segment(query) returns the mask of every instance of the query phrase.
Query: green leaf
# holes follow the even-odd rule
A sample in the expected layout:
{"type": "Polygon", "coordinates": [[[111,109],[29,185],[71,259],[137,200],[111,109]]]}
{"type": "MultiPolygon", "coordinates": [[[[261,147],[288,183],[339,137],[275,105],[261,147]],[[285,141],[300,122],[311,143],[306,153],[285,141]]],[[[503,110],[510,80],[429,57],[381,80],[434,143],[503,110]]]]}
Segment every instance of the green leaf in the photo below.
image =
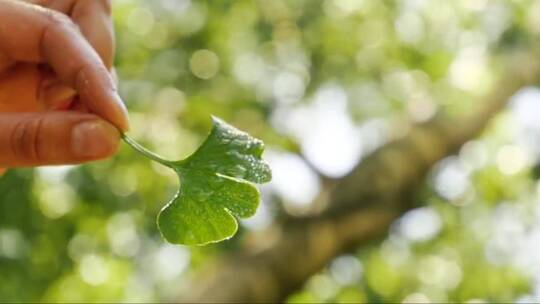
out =
{"type": "Polygon", "coordinates": [[[124,140],[142,154],[175,170],[180,178],[181,187],[174,197],[161,211],[158,216],[158,226],[164,238],[171,243],[190,245],[202,245],[227,239],[233,236],[237,230],[238,226],[235,216],[242,218],[250,217],[255,213],[260,201],[260,194],[254,183],[264,183],[271,180],[271,171],[268,165],[261,158],[264,148],[263,142],[243,132],[236,129],[218,118],[213,117],[212,130],[202,145],[189,157],[180,161],[168,161],[143,148],[124,134],[124,140]]]}

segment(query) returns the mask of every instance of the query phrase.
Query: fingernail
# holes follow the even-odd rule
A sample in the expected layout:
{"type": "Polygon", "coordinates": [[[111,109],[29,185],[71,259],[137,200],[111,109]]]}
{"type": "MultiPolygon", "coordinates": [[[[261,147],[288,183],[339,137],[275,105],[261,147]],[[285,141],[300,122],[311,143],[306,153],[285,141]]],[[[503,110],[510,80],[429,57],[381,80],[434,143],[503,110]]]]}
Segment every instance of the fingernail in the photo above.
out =
{"type": "Polygon", "coordinates": [[[129,130],[129,125],[128,112],[126,107],[124,103],[118,94],[118,93],[114,92],[113,97],[117,106],[117,112],[118,110],[117,116],[120,121],[121,121],[121,125],[119,127],[121,130],[125,132],[129,130]]]}
{"type": "Polygon", "coordinates": [[[96,159],[109,156],[115,152],[118,146],[119,134],[115,127],[106,122],[97,120],[90,120],[92,121],[87,121],[77,124],[73,129],[71,135],[73,153],[78,157],[85,159],[96,159]]]}

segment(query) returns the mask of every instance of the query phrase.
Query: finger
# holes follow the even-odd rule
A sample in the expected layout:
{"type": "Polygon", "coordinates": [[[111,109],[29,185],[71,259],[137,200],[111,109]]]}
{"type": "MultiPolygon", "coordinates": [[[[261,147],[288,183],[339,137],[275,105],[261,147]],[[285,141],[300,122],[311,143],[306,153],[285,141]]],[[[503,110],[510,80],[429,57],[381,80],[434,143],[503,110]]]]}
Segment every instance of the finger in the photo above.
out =
{"type": "Polygon", "coordinates": [[[69,108],[77,93],[71,88],[64,85],[49,68],[32,64],[18,64],[0,74],[0,112],[32,112],[48,110],[65,110],[69,108]]]}
{"type": "Polygon", "coordinates": [[[70,111],[75,111],[87,113],[89,112],[88,108],[81,102],[77,99],[75,99],[72,103],[69,108],[70,111]]]}
{"type": "Polygon", "coordinates": [[[15,59],[33,62],[47,62],[55,71],[64,83],[76,89],[80,96],[82,102],[94,113],[106,119],[122,130],[127,131],[128,125],[127,112],[117,92],[113,81],[108,71],[97,54],[78,30],[76,25],[65,15],[22,2],[8,0],[0,1],[0,19],[3,23],[0,27],[0,51],[15,59]]]}
{"type": "Polygon", "coordinates": [[[114,35],[113,24],[111,16],[111,5],[110,0],[58,0],[40,1],[34,0],[38,4],[65,14],[70,16],[74,22],[78,25],[83,35],[94,48],[103,61],[107,68],[111,68],[113,63],[114,55],[114,35]]]}
{"type": "Polygon", "coordinates": [[[113,24],[111,16],[111,5],[110,0],[77,0],[73,8],[71,15],[72,19],[79,27],[84,36],[97,52],[108,69],[111,69],[114,59],[114,51],[115,47],[114,42],[114,33],[113,24]]]}
{"type": "Polygon", "coordinates": [[[18,64],[0,74],[0,112],[33,112],[46,110],[44,106],[37,98],[39,93],[39,85],[43,77],[35,64],[18,64]],[[14,102],[14,98],[16,98],[16,102],[14,102]]]}
{"type": "Polygon", "coordinates": [[[37,1],[39,5],[58,11],[65,14],[69,14],[73,8],[75,0],[37,0],[37,1]]]}
{"type": "Polygon", "coordinates": [[[63,84],[54,73],[53,71],[46,67],[41,67],[40,71],[43,75],[39,88],[38,98],[45,106],[46,110],[65,110],[69,109],[72,103],[76,96],[77,92],[71,88],[63,84]]]}
{"type": "Polygon", "coordinates": [[[54,0],[22,0],[29,3],[38,5],[45,6],[52,1],[54,0]]]}
{"type": "Polygon", "coordinates": [[[117,69],[113,68],[111,70],[111,75],[116,86],[118,87],[119,81],[118,75],[116,70],[117,69]]]}
{"type": "Polygon", "coordinates": [[[15,62],[15,61],[4,54],[0,53],[0,73],[1,73],[10,68],[15,62]]]}
{"type": "Polygon", "coordinates": [[[11,167],[68,164],[80,163],[105,158],[112,155],[117,151],[119,140],[119,133],[114,126],[94,115],[67,111],[65,112],[16,113],[8,113],[0,114],[0,168],[11,167]]]}
{"type": "Polygon", "coordinates": [[[56,83],[48,86],[42,89],[42,100],[46,108],[46,109],[54,111],[66,110],[70,108],[75,97],[76,93],[73,89],[64,85],[60,83],[56,83]]]}

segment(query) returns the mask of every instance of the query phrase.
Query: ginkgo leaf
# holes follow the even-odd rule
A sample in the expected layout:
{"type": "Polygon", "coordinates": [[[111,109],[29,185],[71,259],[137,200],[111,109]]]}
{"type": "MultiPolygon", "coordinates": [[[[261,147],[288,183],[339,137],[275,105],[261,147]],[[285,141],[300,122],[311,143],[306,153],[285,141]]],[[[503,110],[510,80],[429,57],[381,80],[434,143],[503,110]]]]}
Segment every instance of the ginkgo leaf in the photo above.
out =
{"type": "Polygon", "coordinates": [[[263,142],[231,126],[218,118],[213,117],[212,130],[202,145],[189,157],[180,161],[167,161],[144,149],[128,137],[123,138],[137,150],[149,157],[175,170],[180,178],[180,188],[174,197],[161,211],[158,216],[158,226],[164,238],[171,243],[190,245],[201,245],[227,239],[234,235],[238,227],[236,217],[244,218],[252,216],[256,212],[260,199],[260,194],[254,183],[264,183],[271,180],[271,171],[269,167],[262,159],[264,148],[263,142]]]}

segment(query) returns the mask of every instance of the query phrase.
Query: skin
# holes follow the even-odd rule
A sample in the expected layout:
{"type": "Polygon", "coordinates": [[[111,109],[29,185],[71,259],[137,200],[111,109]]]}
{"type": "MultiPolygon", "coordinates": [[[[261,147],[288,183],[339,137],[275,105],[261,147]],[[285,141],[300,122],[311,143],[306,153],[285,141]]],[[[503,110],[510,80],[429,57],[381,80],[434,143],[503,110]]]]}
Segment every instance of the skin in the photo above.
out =
{"type": "Polygon", "coordinates": [[[109,157],[117,151],[121,131],[127,131],[129,127],[127,112],[116,90],[116,85],[111,74],[114,52],[114,33],[111,18],[111,1],[91,0],[0,0],[0,168],[80,163],[109,157]]]}

